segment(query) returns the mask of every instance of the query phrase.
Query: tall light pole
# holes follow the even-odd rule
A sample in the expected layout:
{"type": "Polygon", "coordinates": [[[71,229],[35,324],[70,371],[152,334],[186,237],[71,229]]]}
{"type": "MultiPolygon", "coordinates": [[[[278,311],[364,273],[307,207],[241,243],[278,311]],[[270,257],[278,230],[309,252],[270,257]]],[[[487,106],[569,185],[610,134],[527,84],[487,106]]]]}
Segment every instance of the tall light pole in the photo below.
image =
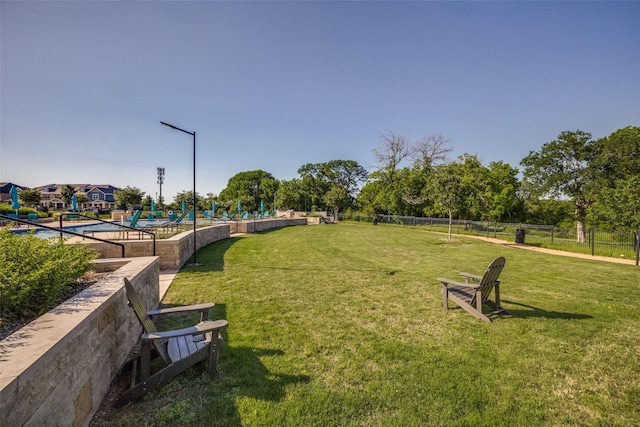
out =
{"type": "Polygon", "coordinates": [[[164,183],[165,169],[164,167],[157,167],[157,182],[159,185],[159,199],[156,200],[157,204],[160,205],[162,201],[162,184],[164,183]]]}
{"type": "Polygon", "coordinates": [[[196,225],[196,132],[190,132],[165,122],[160,121],[161,124],[167,126],[171,128],[188,134],[193,136],[193,256],[194,260],[193,265],[198,265],[197,262],[196,225]]]}

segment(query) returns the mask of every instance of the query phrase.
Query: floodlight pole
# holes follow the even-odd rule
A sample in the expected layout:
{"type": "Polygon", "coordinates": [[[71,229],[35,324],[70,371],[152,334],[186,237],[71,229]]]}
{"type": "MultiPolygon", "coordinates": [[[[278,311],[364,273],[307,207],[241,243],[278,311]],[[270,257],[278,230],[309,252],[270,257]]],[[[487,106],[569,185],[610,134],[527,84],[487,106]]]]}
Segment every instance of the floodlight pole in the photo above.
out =
{"type": "Polygon", "coordinates": [[[167,126],[171,128],[188,134],[193,136],[193,207],[194,211],[193,220],[193,260],[194,258],[193,266],[198,265],[197,262],[196,225],[196,132],[190,132],[175,126],[162,121],[160,121],[161,124],[167,126]]]}
{"type": "Polygon", "coordinates": [[[165,169],[164,167],[157,167],[157,182],[159,185],[159,191],[160,189],[159,195],[159,199],[156,192],[156,202],[160,205],[162,198],[162,184],[164,183],[165,169]]]}

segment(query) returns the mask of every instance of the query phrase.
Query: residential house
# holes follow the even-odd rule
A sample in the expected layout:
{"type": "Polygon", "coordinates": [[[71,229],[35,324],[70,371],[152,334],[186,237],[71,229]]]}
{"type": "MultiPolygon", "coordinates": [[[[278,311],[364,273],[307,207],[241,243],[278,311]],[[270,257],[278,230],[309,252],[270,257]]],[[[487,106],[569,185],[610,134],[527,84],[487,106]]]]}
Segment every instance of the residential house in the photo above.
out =
{"type": "Polygon", "coordinates": [[[0,203],[11,203],[11,199],[10,192],[11,187],[14,186],[19,190],[22,190],[28,187],[20,186],[19,185],[9,182],[0,182],[0,203]]]}
{"type": "MultiPolygon", "coordinates": [[[[77,196],[82,195],[86,195],[88,202],[77,205],[79,209],[91,208],[96,207],[100,209],[115,209],[115,200],[114,193],[118,188],[110,185],[76,184],[69,184],[73,187],[77,196]]],[[[41,193],[42,197],[41,205],[57,210],[67,209],[71,207],[61,198],[62,189],[68,184],[50,184],[34,188],[41,193]]]]}

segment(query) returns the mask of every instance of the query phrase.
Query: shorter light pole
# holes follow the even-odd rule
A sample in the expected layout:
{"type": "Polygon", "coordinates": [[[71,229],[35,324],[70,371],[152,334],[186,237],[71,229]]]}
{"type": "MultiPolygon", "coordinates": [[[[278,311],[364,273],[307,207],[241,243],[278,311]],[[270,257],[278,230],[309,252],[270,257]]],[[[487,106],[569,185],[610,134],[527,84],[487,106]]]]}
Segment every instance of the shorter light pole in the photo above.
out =
{"type": "Polygon", "coordinates": [[[197,262],[196,225],[196,132],[190,132],[165,122],[160,121],[161,124],[167,126],[171,128],[188,134],[193,136],[193,210],[193,256],[194,260],[193,265],[198,265],[197,262]]]}

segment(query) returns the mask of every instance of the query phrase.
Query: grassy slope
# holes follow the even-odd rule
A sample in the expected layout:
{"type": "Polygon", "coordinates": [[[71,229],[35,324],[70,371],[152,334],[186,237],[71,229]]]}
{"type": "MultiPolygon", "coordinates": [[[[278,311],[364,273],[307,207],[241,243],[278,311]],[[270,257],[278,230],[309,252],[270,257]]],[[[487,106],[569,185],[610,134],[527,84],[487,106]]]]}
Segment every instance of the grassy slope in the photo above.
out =
{"type": "Polygon", "coordinates": [[[324,226],[295,227],[220,241],[199,252],[200,267],[179,272],[163,303],[179,305],[215,301],[214,317],[228,318],[227,344],[220,359],[220,379],[210,379],[201,367],[192,369],[158,392],[115,414],[120,422],[161,424],[217,425],[396,426],[421,425],[638,425],[640,421],[640,311],[638,307],[640,268],[560,257],[506,248],[464,238],[449,242],[440,234],[367,225],[343,224],[324,226]],[[456,278],[458,271],[480,272],[495,256],[504,255],[508,263],[502,274],[504,306],[513,314],[485,324],[459,309],[444,311],[437,277],[456,278]]]}

